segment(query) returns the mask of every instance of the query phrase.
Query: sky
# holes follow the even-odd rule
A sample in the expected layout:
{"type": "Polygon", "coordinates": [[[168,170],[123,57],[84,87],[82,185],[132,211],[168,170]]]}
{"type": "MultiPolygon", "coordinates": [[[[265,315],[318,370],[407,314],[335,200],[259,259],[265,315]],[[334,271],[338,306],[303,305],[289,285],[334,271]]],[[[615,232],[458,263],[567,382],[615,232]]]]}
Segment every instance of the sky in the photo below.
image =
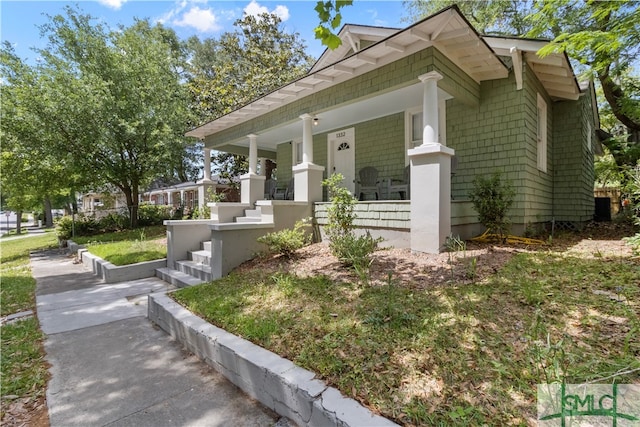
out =
{"type": "MultiPolygon", "coordinates": [[[[98,19],[113,29],[119,25],[130,26],[136,18],[142,19],[147,18],[154,22],[159,22],[175,30],[179,38],[184,39],[197,34],[201,39],[210,38],[217,38],[224,32],[234,30],[233,22],[246,14],[256,14],[266,12],[274,13],[281,17],[286,31],[299,33],[307,47],[307,53],[317,59],[325,49],[314,37],[313,29],[318,25],[318,18],[314,9],[316,0],[281,1],[273,0],[228,1],[212,0],[174,0],[158,1],[136,0],[52,1],[12,1],[0,0],[0,37],[3,43],[7,41],[11,43],[19,57],[28,62],[34,61],[38,55],[31,48],[46,48],[46,41],[40,37],[39,27],[48,21],[47,15],[63,14],[65,5],[79,5],[82,11],[98,19]]],[[[348,23],[402,28],[410,24],[403,19],[407,14],[401,0],[381,1],[354,0],[354,5],[342,8],[343,24],[348,23]]]]}

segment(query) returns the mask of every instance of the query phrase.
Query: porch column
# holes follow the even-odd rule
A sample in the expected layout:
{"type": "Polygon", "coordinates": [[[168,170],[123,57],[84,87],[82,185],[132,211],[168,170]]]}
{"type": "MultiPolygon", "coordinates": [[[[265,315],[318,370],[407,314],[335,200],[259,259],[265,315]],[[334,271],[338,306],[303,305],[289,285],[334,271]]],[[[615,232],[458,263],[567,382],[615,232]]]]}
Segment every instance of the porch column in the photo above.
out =
{"type": "Polygon", "coordinates": [[[206,181],[211,181],[211,150],[206,148],[204,150],[204,176],[203,180],[206,181]]]}
{"type": "Polygon", "coordinates": [[[184,190],[180,190],[180,204],[184,206],[185,204],[184,190]]]}
{"type": "Polygon", "coordinates": [[[265,176],[261,176],[257,175],[257,135],[253,134],[247,136],[249,139],[249,170],[247,174],[241,176],[241,203],[251,204],[252,205],[258,200],[262,199],[264,196],[265,176]]]}
{"type": "Polygon", "coordinates": [[[312,122],[313,116],[307,113],[299,117],[303,121],[302,162],[292,168],[294,179],[294,200],[310,203],[322,201],[322,183],[324,167],[317,165],[313,163],[313,145],[312,122]]]}
{"type": "Polygon", "coordinates": [[[168,191],[167,194],[167,204],[168,206],[172,206],[173,202],[172,191],[168,191]]]}
{"type": "Polygon", "coordinates": [[[451,160],[455,150],[438,143],[438,108],[437,81],[443,77],[438,73],[434,71],[418,77],[424,84],[423,111],[423,141],[422,145],[407,151],[410,160],[411,186],[411,249],[415,251],[437,254],[442,250],[445,240],[451,233],[451,160]]]}
{"type": "Polygon", "coordinates": [[[442,79],[442,75],[435,71],[433,71],[419,76],[420,81],[423,82],[424,87],[423,100],[423,145],[431,143],[438,143],[439,136],[438,105],[438,94],[437,81],[442,79]]]}

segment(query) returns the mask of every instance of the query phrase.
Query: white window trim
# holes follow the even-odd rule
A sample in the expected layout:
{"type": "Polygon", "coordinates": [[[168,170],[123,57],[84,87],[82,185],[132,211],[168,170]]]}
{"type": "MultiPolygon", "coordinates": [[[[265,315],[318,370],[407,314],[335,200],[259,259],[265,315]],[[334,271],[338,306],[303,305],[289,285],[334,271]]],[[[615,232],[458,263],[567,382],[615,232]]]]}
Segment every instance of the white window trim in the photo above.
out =
{"type": "Polygon", "coordinates": [[[548,130],[547,122],[548,112],[547,105],[543,97],[538,92],[537,96],[536,123],[536,140],[537,162],[537,169],[546,173],[547,171],[547,156],[548,146],[547,142],[548,130]]]}
{"type": "Polygon", "coordinates": [[[302,140],[301,138],[297,138],[292,141],[292,165],[294,166],[299,164],[302,163],[302,140]]]}

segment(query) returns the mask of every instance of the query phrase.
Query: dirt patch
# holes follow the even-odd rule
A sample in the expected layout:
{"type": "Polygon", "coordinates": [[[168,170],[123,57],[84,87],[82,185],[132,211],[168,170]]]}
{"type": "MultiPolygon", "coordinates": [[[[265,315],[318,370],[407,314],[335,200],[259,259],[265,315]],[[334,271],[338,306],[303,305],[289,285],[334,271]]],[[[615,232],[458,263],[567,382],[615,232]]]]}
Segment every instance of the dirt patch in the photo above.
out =
{"type": "Polygon", "coordinates": [[[35,399],[29,398],[24,398],[8,401],[5,396],[2,403],[2,420],[0,425],[10,427],[26,426],[33,427],[50,427],[48,412],[45,397],[40,397],[35,399]]]}
{"type": "MultiPolygon", "coordinates": [[[[542,251],[562,252],[584,258],[627,257],[632,256],[632,248],[623,241],[622,237],[634,235],[633,227],[608,223],[589,223],[581,233],[563,233],[552,240],[550,244],[538,245],[514,245],[468,242],[466,251],[428,254],[413,252],[409,249],[387,248],[375,252],[368,278],[370,285],[384,284],[391,280],[398,285],[420,289],[452,283],[463,283],[469,281],[481,282],[498,271],[516,254],[521,252],[542,251]]],[[[332,255],[326,243],[316,243],[299,250],[293,260],[277,255],[258,257],[240,266],[241,272],[257,268],[268,273],[293,272],[300,276],[327,275],[331,280],[344,282],[362,280],[350,269],[343,267],[336,257],[332,255]]]]}

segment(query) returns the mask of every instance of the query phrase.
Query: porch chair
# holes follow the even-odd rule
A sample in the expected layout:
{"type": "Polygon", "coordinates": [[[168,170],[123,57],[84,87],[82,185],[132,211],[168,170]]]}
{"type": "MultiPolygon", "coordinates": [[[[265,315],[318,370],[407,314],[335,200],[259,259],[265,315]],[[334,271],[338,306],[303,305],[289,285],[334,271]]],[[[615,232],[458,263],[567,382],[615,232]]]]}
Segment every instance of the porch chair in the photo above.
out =
{"type": "Polygon", "coordinates": [[[277,187],[277,182],[275,179],[269,178],[270,179],[266,179],[265,184],[264,196],[265,200],[272,200],[275,198],[275,194],[277,187]]]}
{"type": "Polygon", "coordinates": [[[398,192],[401,200],[408,200],[410,196],[409,197],[410,181],[410,166],[406,166],[404,170],[403,176],[403,180],[397,180],[391,179],[389,185],[389,194],[396,192],[398,192]]]}
{"type": "Polygon", "coordinates": [[[359,172],[359,200],[364,200],[365,194],[374,194],[376,200],[379,200],[380,190],[380,184],[378,180],[378,172],[376,168],[371,166],[363,167],[359,172]]]}
{"type": "Polygon", "coordinates": [[[280,187],[276,187],[274,194],[273,199],[280,200],[294,200],[294,178],[291,178],[285,188],[280,187]]]}

